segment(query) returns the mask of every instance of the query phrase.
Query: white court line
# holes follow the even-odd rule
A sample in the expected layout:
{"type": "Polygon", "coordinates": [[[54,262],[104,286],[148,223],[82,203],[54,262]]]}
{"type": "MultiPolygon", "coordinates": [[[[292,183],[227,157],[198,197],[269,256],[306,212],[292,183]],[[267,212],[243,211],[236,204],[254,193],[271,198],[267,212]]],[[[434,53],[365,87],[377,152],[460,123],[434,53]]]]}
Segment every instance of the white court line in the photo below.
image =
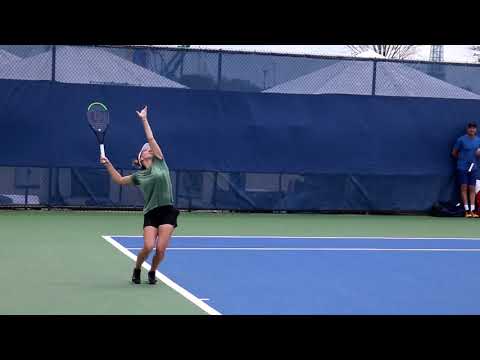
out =
{"type": "MultiPolygon", "coordinates": [[[[174,250],[180,250],[220,251],[226,250],[229,251],[394,251],[401,252],[399,251],[414,252],[416,251],[421,252],[480,252],[480,249],[471,248],[473,249],[463,248],[464,249],[435,248],[362,248],[278,248],[256,247],[214,247],[192,248],[194,247],[186,248],[178,248],[172,247],[167,249],[167,251],[174,250]]],[[[141,250],[141,248],[126,248],[129,250],[141,250]]]]}
{"type": "MultiPolygon", "coordinates": [[[[352,236],[274,236],[276,235],[268,236],[230,236],[232,235],[225,236],[217,235],[207,236],[203,235],[199,236],[187,235],[189,236],[174,235],[173,238],[181,239],[182,238],[202,238],[216,239],[229,238],[252,239],[321,239],[356,239],[387,240],[480,240],[480,238],[456,237],[380,237],[370,236],[372,237],[360,236],[356,237],[352,236]]],[[[142,236],[130,235],[110,235],[110,237],[135,238],[142,238],[142,236]]]]}
{"type": "MultiPolygon", "coordinates": [[[[198,298],[183,288],[161,273],[157,269],[156,273],[156,277],[161,281],[174,290],[199,307],[206,312],[211,315],[221,315],[221,313],[216,310],[203,302],[198,298]]],[[[134,261],[136,261],[137,257],[124,247],[116,241],[110,236],[102,236],[104,239],[124,254],[134,261]]],[[[142,266],[142,267],[149,271],[151,267],[146,261],[142,266]]]]}

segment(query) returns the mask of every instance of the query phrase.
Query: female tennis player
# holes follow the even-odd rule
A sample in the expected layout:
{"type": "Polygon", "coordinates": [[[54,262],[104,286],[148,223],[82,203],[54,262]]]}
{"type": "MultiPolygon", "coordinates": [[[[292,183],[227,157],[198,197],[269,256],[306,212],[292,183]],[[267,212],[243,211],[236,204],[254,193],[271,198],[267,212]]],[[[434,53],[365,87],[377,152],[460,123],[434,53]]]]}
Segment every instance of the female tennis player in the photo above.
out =
{"type": "Polygon", "coordinates": [[[121,176],[106,157],[101,157],[100,162],[104,164],[114,182],[120,185],[132,184],[138,186],[143,193],[145,202],[144,209],[144,223],[143,227],[144,247],[138,255],[132,278],[132,283],[141,284],[141,266],[152,250],[156,249],[151,268],[148,274],[148,282],[154,285],[157,281],[154,273],[163,259],[171,237],[177,225],[177,219],[179,212],[173,205],[172,188],[169,171],[162,152],[154,137],[147,118],[147,105],[137,114],[143,125],[148,143],[145,143],[141,149],[135,162],[141,170],[129,176],[121,176]]]}

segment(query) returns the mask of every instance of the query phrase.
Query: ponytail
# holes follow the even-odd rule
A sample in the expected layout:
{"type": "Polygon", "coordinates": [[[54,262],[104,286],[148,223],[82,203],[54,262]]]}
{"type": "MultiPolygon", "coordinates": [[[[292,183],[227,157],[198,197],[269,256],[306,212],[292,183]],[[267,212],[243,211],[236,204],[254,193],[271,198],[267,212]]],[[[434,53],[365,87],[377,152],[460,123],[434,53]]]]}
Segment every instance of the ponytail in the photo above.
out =
{"type": "Polygon", "coordinates": [[[134,159],[132,162],[132,165],[138,169],[143,169],[141,170],[145,169],[143,165],[142,165],[138,159],[134,159]]]}

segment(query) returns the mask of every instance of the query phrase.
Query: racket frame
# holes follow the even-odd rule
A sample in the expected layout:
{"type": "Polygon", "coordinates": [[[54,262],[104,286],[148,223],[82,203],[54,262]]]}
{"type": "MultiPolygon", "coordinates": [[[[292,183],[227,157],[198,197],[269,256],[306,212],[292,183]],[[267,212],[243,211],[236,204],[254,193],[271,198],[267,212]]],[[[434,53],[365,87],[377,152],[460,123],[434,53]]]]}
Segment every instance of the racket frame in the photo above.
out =
{"type": "MultiPolygon", "coordinates": [[[[90,127],[95,134],[98,142],[99,143],[100,153],[102,157],[105,157],[104,137],[107,131],[109,126],[109,121],[108,123],[105,129],[106,130],[95,129],[93,125],[88,121],[90,127]]],[[[88,115],[91,110],[92,106],[97,105],[101,106],[106,112],[109,112],[108,108],[103,104],[99,102],[93,102],[88,106],[87,111],[87,120],[89,115],[88,115]]]]}

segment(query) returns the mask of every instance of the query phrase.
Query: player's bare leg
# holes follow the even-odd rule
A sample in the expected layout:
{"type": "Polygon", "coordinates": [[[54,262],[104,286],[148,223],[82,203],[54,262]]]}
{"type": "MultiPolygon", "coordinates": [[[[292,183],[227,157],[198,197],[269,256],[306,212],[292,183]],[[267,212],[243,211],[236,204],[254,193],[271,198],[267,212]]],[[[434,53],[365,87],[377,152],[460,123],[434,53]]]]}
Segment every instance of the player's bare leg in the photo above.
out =
{"type": "Polygon", "coordinates": [[[141,267],[144,262],[154,247],[156,238],[157,238],[158,232],[157,228],[150,226],[146,226],[144,229],[144,246],[140,252],[137,256],[136,265],[133,274],[132,278],[132,282],[137,283],[135,284],[140,284],[141,280],[140,279],[141,267]]]}
{"type": "Polygon", "coordinates": [[[167,224],[159,226],[158,231],[158,237],[155,254],[153,258],[152,263],[151,269],[149,273],[149,282],[152,284],[156,283],[155,272],[158,268],[160,262],[164,259],[166,250],[170,241],[172,235],[174,231],[174,226],[167,224]]]}

